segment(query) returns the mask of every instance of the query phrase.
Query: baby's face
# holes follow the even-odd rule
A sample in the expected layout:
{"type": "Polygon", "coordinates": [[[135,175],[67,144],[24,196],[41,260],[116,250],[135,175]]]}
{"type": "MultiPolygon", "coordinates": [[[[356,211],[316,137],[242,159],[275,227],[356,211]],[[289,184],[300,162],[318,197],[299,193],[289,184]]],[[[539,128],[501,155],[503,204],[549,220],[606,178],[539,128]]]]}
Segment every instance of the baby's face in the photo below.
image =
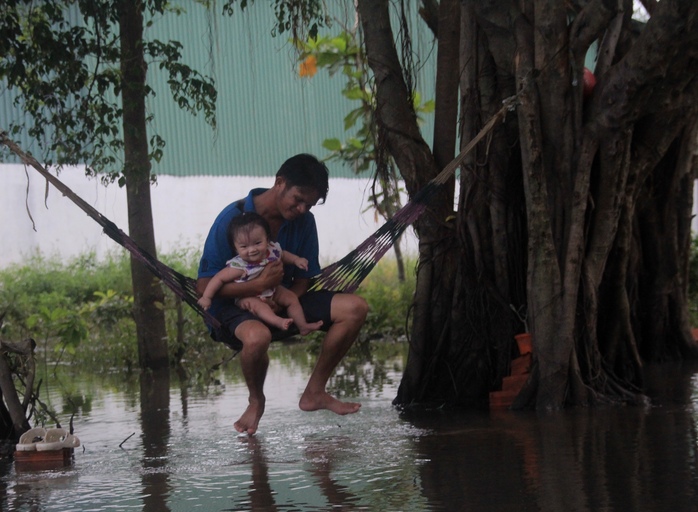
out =
{"type": "Polygon", "coordinates": [[[268,241],[265,230],[260,226],[254,226],[248,233],[239,233],[234,240],[234,244],[239,256],[248,263],[257,263],[264,259],[267,255],[268,241]]]}

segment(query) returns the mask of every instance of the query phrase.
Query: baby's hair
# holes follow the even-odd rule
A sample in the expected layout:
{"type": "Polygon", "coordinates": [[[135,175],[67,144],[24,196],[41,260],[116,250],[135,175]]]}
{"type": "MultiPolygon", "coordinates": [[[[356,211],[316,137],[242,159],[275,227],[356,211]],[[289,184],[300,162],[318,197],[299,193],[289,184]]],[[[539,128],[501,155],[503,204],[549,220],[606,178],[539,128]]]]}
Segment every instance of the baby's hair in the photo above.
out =
{"type": "Polygon", "coordinates": [[[271,230],[267,221],[260,215],[255,212],[243,212],[243,213],[233,218],[229,224],[227,234],[228,241],[231,248],[236,252],[234,242],[236,235],[241,234],[248,234],[253,228],[258,226],[264,229],[268,239],[271,240],[271,230]]]}

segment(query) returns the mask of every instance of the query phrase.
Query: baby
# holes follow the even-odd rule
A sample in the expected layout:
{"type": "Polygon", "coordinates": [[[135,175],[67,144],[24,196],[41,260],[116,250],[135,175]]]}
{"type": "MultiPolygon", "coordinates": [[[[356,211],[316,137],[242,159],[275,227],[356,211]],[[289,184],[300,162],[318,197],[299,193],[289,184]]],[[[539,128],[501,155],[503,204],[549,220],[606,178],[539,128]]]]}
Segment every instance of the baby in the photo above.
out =
{"type": "MultiPolygon", "coordinates": [[[[210,307],[212,299],[224,284],[231,282],[244,282],[256,278],[268,263],[281,259],[285,265],[293,265],[304,270],[308,269],[308,260],[282,250],[279,244],[270,240],[271,236],[270,227],[263,217],[253,212],[246,212],[233,218],[229,227],[229,237],[238,255],[227,262],[227,266],[212,277],[198,303],[206,310],[210,307]]],[[[265,290],[259,297],[236,298],[236,305],[251,312],[269,325],[286,331],[294,322],[302,336],[321,328],[322,321],[311,323],[307,321],[296,294],[281,285],[273,289],[265,290]],[[270,298],[281,307],[287,309],[290,318],[284,318],[277,315],[265,300],[270,298]]]]}

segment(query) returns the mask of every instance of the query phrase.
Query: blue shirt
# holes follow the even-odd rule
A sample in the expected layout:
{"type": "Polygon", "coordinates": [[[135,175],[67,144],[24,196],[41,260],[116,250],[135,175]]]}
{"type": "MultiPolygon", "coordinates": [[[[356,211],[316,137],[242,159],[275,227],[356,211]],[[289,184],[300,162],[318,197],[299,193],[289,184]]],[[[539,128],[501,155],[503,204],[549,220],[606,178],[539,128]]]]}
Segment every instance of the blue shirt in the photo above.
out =
{"type": "MultiPolygon", "coordinates": [[[[280,229],[276,240],[284,250],[308,260],[308,270],[305,271],[293,265],[284,265],[284,276],[282,284],[289,288],[295,278],[310,278],[320,273],[321,269],[319,263],[319,248],[316,224],[312,213],[308,212],[291,221],[284,221],[280,229]]],[[[231,220],[242,213],[236,201],[227,206],[216,218],[205,241],[203,253],[199,264],[198,277],[203,278],[213,277],[216,273],[225,267],[227,263],[235,254],[228,242],[227,231],[231,220]]],[[[244,202],[244,211],[255,211],[253,198],[267,190],[263,188],[258,188],[250,191],[244,202]]],[[[218,309],[215,297],[211,307],[211,313],[215,315],[218,309]]]]}

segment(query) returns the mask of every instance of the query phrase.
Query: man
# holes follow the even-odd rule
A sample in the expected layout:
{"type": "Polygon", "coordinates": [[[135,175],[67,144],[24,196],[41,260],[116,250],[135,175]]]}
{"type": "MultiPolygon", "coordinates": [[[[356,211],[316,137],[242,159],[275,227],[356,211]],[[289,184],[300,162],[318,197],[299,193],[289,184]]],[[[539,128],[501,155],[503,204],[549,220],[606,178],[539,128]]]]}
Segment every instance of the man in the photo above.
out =
{"type": "Polygon", "coordinates": [[[240,361],[249,394],[249,406],[234,425],[237,431],[251,435],[256,432],[265,407],[264,383],[269,362],[268,350],[273,334],[271,329],[251,313],[235,305],[235,298],[257,296],[264,290],[282,284],[298,295],[308,323],[322,321],[322,328],[326,333],[317,362],[299,402],[300,409],[307,411],[326,409],[342,415],[358,412],[361,404],[340,401],[327,393],[326,386],[330,376],[355,340],[366,318],[368,307],[365,301],[357,295],[322,291],[306,293],[310,277],[319,273],[317,228],[310,209],[319,202],[324,202],[328,191],[328,169],[312,155],[301,154],[288,159],[278,171],[272,189],[253,189],[245,199],[232,203],[219,214],[208,235],[198,271],[197,290],[201,296],[208,282],[234,255],[227,237],[227,229],[231,219],[245,211],[254,211],[264,217],[270,226],[272,237],[283,249],[308,260],[308,270],[291,267],[284,269],[280,261],[270,263],[258,277],[244,283],[228,283],[219,291],[209,311],[220,320],[225,328],[212,333],[213,337],[240,351],[240,361]]]}

